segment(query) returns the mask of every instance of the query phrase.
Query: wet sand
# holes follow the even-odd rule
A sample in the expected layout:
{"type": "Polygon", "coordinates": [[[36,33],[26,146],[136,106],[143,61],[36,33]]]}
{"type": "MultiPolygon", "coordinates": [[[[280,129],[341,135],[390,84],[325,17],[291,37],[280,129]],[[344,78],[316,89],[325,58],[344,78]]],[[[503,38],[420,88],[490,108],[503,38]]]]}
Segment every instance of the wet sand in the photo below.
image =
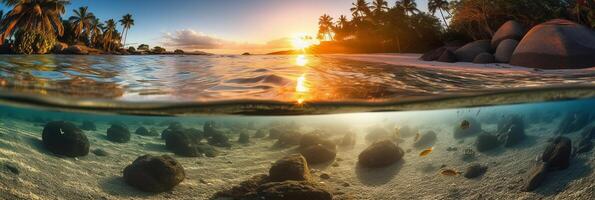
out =
{"type": "MultiPolygon", "coordinates": [[[[295,148],[283,149],[270,149],[275,141],[264,139],[251,139],[250,145],[242,145],[234,142],[231,149],[218,148],[222,153],[216,158],[186,158],[175,156],[165,149],[163,139],[133,135],[130,143],[118,144],[105,140],[106,123],[97,124],[97,131],[86,131],[91,143],[91,150],[100,148],[111,153],[106,158],[92,154],[75,159],[58,157],[45,150],[41,142],[42,126],[34,126],[30,122],[2,119],[0,123],[0,164],[10,163],[20,169],[18,175],[0,167],[0,199],[208,199],[217,191],[230,187],[257,174],[267,173],[271,163],[288,154],[297,152],[295,148]],[[156,155],[165,154],[174,156],[185,168],[187,178],[172,191],[159,194],[141,192],[125,184],[122,178],[122,169],[139,156],[147,153],[156,155]]],[[[329,164],[313,166],[315,179],[331,186],[336,199],[593,199],[595,190],[595,151],[580,155],[571,160],[570,169],[549,173],[546,181],[533,192],[520,192],[524,180],[537,155],[541,154],[558,121],[547,124],[533,124],[527,127],[526,132],[529,137],[521,144],[513,148],[500,148],[485,154],[476,153],[477,159],[472,163],[480,163],[488,166],[487,174],[475,179],[467,179],[461,176],[445,176],[438,174],[441,165],[462,172],[469,163],[461,160],[463,148],[473,148],[474,138],[466,138],[462,144],[452,137],[452,126],[443,125],[421,128],[422,132],[432,130],[439,134],[432,154],[423,158],[418,156],[419,150],[412,148],[412,137],[399,144],[404,150],[412,149],[412,153],[406,153],[402,161],[385,168],[375,169],[364,169],[357,166],[357,156],[367,145],[364,141],[364,127],[355,127],[358,137],[357,145],[352,149],[339,149],[337,165],[329,164]],[[317,177],[324,172],[332,177],[326,181],[317,177]],[[447,151],[447,147],[457,147],[458,151],[447,151]]],[[[483,129],[489,131],[496,129],[495,125],[484,125],[483,129]]],[[[566,135],[575,141],[579,133],[566,135]]],[[[138,126],[130,125],[132,131],[138,126]]]]}

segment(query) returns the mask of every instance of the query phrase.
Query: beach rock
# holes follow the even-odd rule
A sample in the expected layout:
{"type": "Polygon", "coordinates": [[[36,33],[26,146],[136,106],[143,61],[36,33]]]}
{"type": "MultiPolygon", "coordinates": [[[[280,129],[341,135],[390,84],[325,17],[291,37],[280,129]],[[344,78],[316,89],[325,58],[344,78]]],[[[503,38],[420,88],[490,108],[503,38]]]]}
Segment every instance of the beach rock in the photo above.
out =
{"type": "Polygon", "coordinates": [[[72,45],[67,48],[63,49],[62,53],[67,54],[81,55],[85,55],[89,54],[89,53],[84,46],[78,45],[72,45]]]}
{"type": "Polygon", "coordinates": [[[179,163],[172,157],[165,155],[160,156],[144,155],[136,159],[132,164],[127,166],[124,170],[123,175],[125,182],[130,185],[143,191],[150,192],[164,192],[170,190],[185,179],[185,174],[184,169],[180,163],[179,163]]]}
{"type": "Polygon", "coordinates": [[[203,152],[199,145],[202,139],[202,135],[197,134],[192,132],[187,129],[183,129],[179,128],[167,134],[165,141],[166,148],[173,152],[177,155],[189,157],[197,157],[202,156],[203,152]]]}
{"type": "Polygon", "coordinates": [[[257,190],[256,197],[255,199],[278,200],[333,200],[333,195],[328,190],[321,186],[315,183],[304,181],[286,181],[282,182],[274,182],[266,183],[260,186],[257,190]]]}
{"type": "Polygon", "coordinates": [[[240,134],[238,140],[238,142],[242,144],[246,144],[250,142],[250,137],[248,133],[243,132],[241,133],[240,134]]]}
{"type": "Polygon", "coordinates": [[[479,40],[467,44],[464,46],[456,50],[454,53],[459,61],[466,62],[472,62],[479,54],[483,53],[487,53],[491,52],[491,48],[492,49],[490,40],[479,40]]]}
{"type": "Polygon", "coordinates": [[[495,59],[493,55],[489,53],[484,52],[479,54],[473,59],[473,63],[480,64],[484,64],[495,63],[495,59]]]}
{"type": "Polygon", "coordinates": [[[547,172],[547,167],[545,163],[540,162],[540,163],[534,166],[530,171],[527,179],[526,180],[522,190],[527,192],[535,189],[545,180],[547,172]]]}
{"type": "Polygon", "coordinates": [[[317,164],[329,162],[334,160],[336,156],[337,152],[335,147],[329,147],[328,145],[316,144],[315,145],[311,145],[307,147],[303,147],[299,150],[301,155],[307,160],[308,164],[317,164]]]}
{"type": "Polygon", "coordinates": [[[525,131],[524,123],[523,119],[519,116],[512,116],[504,118],[498,125],[497,136],[499,141],[506,147],[511,147],[522,142],[526,138],[525,131]]]}
{"type": "Polygon", "coordinates": [[[458,61],[458,59],[455,53],[454,53],[450,50],[446,50],[438,57],[437,61],[442,62],[450,63],[454,63],[458,61]]]}
{"type": "Polygon", "coordinates": [[[260,174],[256,175],[249,179],[240,183],[240,184],[229,189],[215,193],[214,199],[224,198],[239,199],[248,199],[249,196],[254,196],[259,186],[269,182],[267,174],[260,174]]]}
{"type": "Polygon", "coordinates": [[[209,138],[208,139],[208,143],[211,145],[218,147],[231,147],[231,143],[229,142],[229,138],[224,134],[220,132],[218,132],[214,134],[209,138]]]}
{"type": "Polygon", "coordinates": [[[487,133],[483,133],[477,137],[475,144],[478,152],[485,152],[496,148],[502,144],[498,139],[498,137],[487,133]]]}
{"type": "Polygon", "coordinates": [[[487,166],[483,166],[479,164],[470,164],[465,170],[463,174],[464,177],[470,179],[478,177],[482,175],[486,172],[488,168],[487,166]]]}
{"type": "Polygon", "coordinates": [[[423,149],[428,148],[433,146],[437,138],[437,134],[436,133],[432,131],[428,131],[428,132],[424,134],[420,134],[419,138],[414,142],[413,146],[419,149],[423,149]]]}
{"type": "Polygon", "coordinates": [[[149,134],[149,130],[147,128],[140,126],[142,127],[138,127],[135,132],[135,134],[139,135],[148,136],[149,134]]]}
{"type": "Polygon", "coordinates": [[[264,129],[259,129],[254,135],[253,137],[256,138],[262,138],[266,137],[266,133],[264,129]]]}
{"type": "Polygon", "coordinates": [[[482,130],[481,123],[474,118],[468,117],[464,117],[463,120],[468,122],[469,126],[465,128],[461,126],[462,121],[456,124],[455,124],[453,132],[454,133],[453,135],[455,139],[459,139],[477,135],[478,134],[483,132],[482,130]]]}
{"type": "Polygon", "coordinates": [[[378,141],[387,140],[392,140],[396,139],[396,135],[392,133],[391,133],[385,129],[380,127],[374,127],[376,128],[372,128],[365,137],[365,140],[369,143],[373,143],[378,141]]]}
{"type": "Polygon", "coordinates": [[[572,152],[572,148],[571,141],[569,138],[558,136],[547,146],[542,155],[542,161],[546,163],[548,170],[552,171],[557,170],[562,170],[568,168],[569,164],[570,157],[572,152]]]}
{"type": "Polygon", "coordinates": [[[306,181],[310,180],[311,176],[310,174],[310,170],[305,159],[302,155],[297,154],[293,154],[285,157],[275,162],[269,170],[269,180],[273,182],[280,182],[289,180],[300,181],[306,181]]]}
{"type": "Polygon", "coordinates": [[[54,121],[46,124],[43,130],[42,135],[42,140],[45,147],[52,153],[65,156],[72,157],[86,156],[89,152],[89,148],[90,146],[89,141],[82,131],[73,124],[69,122],[59,121],[54,121]]]}
{"type": "Polygon", "coordinates": [[[68,49],[68,44],[61,42],[56,42],[53,47],[52,49],[52,53],[59,54],[63,53],[63,52],[67,47],[68,49]]]}
{"type": "Polygon", "coordinates": [[[95,149],[91,152],[97,156],[99,156],[104,157],[109,155],[110,154],[106,151],[102,149],[95,149]]]}
{"type": "Polygon", "coordinates": [[[497,46],[496,51],[494,55],[496,62],[503,63],[509,63],[512,56],[515,50],[519,43],[517,40],[511,39],[507,39],[505,40],[504,40],[497,46]]]}
{"type": "Polygon", "coordinates": [[[83,121],[80,127],[80,129],[87,131],[96,131],[96,126],[94,122],[90,121],[83,121]]]}
{"type": "Polygon", "coordinates": [[[589,68],[595,66],[595,39],[595,35],[594,31],[582,25],[567,20],[559,19],[555,19],[538,25],[532,28],[521,41],[514,52],[510,63],[514,65],[534,68],[551,69],[566,69],[589,68]]]}
{"type": "Polygon", "coordinates": [[[501,42],[507,39],[520,40],[522,39],[525,32],[525,28],[519,23],[513,20],[510,20],[503,24],[495,33],[492,38],[491,43],[492,47],[495,48],[499,46],[501,42]]]}
{"type": "Polygon", "coordinates": [[[390,165],[398,161],[403,157],[404,153],[402,149],[389,140],[385,140],[383,141],[379,141],[374,143],[361,152],[358,157],[358,162],[361,166],[370,168],[374,168],[385,167],[390,165]]]}
{"type": "Polygon", "coordinates": [[[432,61],[439,60],[437,59],[441,57],[440,56],[448,49],[445,47],[440,47],[436,49],[434,49],[423,54],[420,58],[421,60],[426,61],[432,61]]]}
{"type": "Polygon", "coordinates": [[[574,113],[569,113],[565,115],[565,116],[560,123],[556,132],[556,133],[561,134],[566,134],[574,132],[579,130],[583,128],[589,124],[593,120],[589,113],[587,112],[572,112],[574,113]]]}
{"type": "Polygon", "coordinates": [[[120,143],[125,143],[129,141],[131,136],[128,127],[123,124],[117,123],[115,123],[111,125],[111,126],[107,131],[107,139],[110,141],[120,143]]]}

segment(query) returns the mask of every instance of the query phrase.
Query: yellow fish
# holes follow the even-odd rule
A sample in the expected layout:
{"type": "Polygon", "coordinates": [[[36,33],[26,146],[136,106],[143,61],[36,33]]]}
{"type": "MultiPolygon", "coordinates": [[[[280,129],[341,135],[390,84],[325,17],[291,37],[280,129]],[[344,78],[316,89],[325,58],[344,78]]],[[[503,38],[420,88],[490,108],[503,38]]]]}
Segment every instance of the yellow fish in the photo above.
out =
{"type": "Polygon", "coordinates": [[[445,176],[456,176],[460,174],[461,173],[451,169],[446,169],[444,170],[443,170],[439,173],[445,176]]]}
{"type": "Polygon", "coordinates": [[[471,123],[466,120],[463,120],[461,123],[460,127],[464,130],[469,128],[471,125],[469,124],[471,123]]]}
{"type": "Polygon", "coordinates": [[[433,147],[431,147],[427,149],[422,151],[419,155],[420,157],[424,157],[428,155],[433,151],[433,147]]]}

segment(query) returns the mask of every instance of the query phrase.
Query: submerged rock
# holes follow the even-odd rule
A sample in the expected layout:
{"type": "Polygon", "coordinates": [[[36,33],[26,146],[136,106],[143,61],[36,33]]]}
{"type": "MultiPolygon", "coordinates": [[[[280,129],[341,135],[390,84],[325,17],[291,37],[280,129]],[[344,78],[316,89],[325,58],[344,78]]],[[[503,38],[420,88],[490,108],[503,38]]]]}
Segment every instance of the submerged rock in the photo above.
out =
{"type": "Polygon", "coordinates": [[[150,192],[164,192],[170,190],[185,179],[185,174],[184,169],[181,164],[171,157],[166,155],[158,156],[145,155],[138,158],[130,165],[129,165],[124,169],[123,176],[126,183],[143,191],[150,192]]]}
{"type": "Polygon", "coordinates": [[[498,137],[487,133],[480,134],[477,138],[475,143],[477,151],[481,152],[485,152],[496,148],[502,144],[498,139],[498,137]]]}
{"type": "Polygon", "coordinates": [[[423,149],[428,148],[433,146],[437,138],[437,137],[436,133],[432,131],[428,131],[427,133],[419,135],[419,138],[416,139],[413,145],[413,146],[419,149],[423,149]]]}
{"type": "Polygon", "coordinates": [[[80,127],[82,130],[89,131],[96,131],[96,126],[94,122],[90,121],[83,121],[80,127]]]}
{"type": "Polygon", "coordinates": [[[401,138],[409,138],[414,136],[420,131],[414,128],[409,127],[411,126],[403,126],[399,128],[398,129],[398,134],[400,137],[401,138]]]}
{"type": "Polygon", "coordinates": [[[149,130],[146,128],[142,126],[140,127],[138,127],[135,132],[135,134],[139,135],[148,136],[149,134],[149,130]]]}
{"type": "Polygon", "coordinates": [[[365,140],[369,143],[373,143],[378,141],[389,140],[394,140],[396,136],[395,134],[391,133],[385,129],[380,127],[374,127],[376,128],[372,128],[365,137],[365,140]]]}
{"type": "Polygon", "coordinates": [[[479,164],[471,164],[466,168],[464,174],[462,175],[466,178],[470,179],[478,177],[482,175],[486,172],[488,168],[487,166],[483,166],[479,164]]]}
{"type": "Polygon", "coordinates": [[[178,129],[173,130],[166,135],[165,142],[166,148],[173,152],[177,155],[189,157],[196,157],[200,156],[204,153],[200,147],[200,142],[202,139],[202,135],[198,132],[193,132],[189,129],[178,128],[178,129]]]}
{"type": "Polygon", "coordinates": [[[162,131],[161,135],[161,139],[166,139],[170,133],[175,132],[173,131],[178,131],[184,128],[181,123],[177,122],[169,122],[168,125],[168,127],[162,131]]]}
{"type": "Polygon", "coordinates": [[[250,137],[248,133],[243,132],[241,133],[240,134],[238,140],[238,142],[242,144],[246,144],[250,142],[250,137]]]}
{"type": "Polygon", "coordinates": [[[566,69],[589,68],[595,66],[595,35],[594,31],[582,25],[566,20],[560,19],[556,19],[538,25],[532,28],[521,41],[517,47],[511,59],[511,64],[514,65],[536,68],[553,69],[566,69]]]}
{"type": "Polygon", "coordinates": [[[316,145],[312,145],[305,147],[300,148],[300,154],[304,156],[309,164],[317,164],[329,162],[334,160],[336,156],[336,148],[334,145],[332,146],[320,144],[314,144],[316,145]]]}
{"type": "Polygon", "coordinates": [[[264,174],[260,174],[260,175],[253,176],[253,177],[247,180],[242,182],[238,185],[226,190],[215,193],[214,197],[215,199],[220,198],[243,199],[248,199],[245,197],[249,196],[253,196],[256,195],[256,192],[259,186],[261,185],[269,182],[268,177],[268,176],[264,174]]]}
{"type": "Polygon", "coordinates": [[[95,149],[91,152],[97,156],[103,156],[101,157],[107,156],[110,154],[106,151],[102,149],[95,149]]]}
{"type": "Polygon", "coordinates": [[[573,113],[570,113],[566,115],[565,116],[560,123],[556,132],[559,134],[566,134],[574,132],[579,130],[585,127],[586,126],[593,120],[588,112],[577,112],[573,113]]]}
{"type": "Polygon", "coordinates": [[[398,161],[403,157],[404,153],[402,149],[389,140],[385,140],[383,141],[379,141],[371,145],[361,152],[358,157],[358,163],[362,166],[370,168],[374,168],[383,167],[390,165],[398,161]]]}
{"type": "Polygon", "coordinates": [[[272,182],[261,185],[257,190],[256,197],[255,199],[278,200],[332,200],[333,196],[328,190],[319,185],[315,183],[304,181],[285,181],[283,182],[272,182]]]}
{"type": "Polygon", "coordinates": [[[547,172],[547,167],[545,163],[540,163],[536,165],[530,170],[527,180],[526,178],[526,180],[522,190],[525,191],[531,191],[535,189],[545,180],[547,172]]]}
{"type": "Polygon", "coordinates": [[[339,146],[344,147],[351,147],[355,146],[356,142],[356,136],[355,134],[350,132],[351,133],[346,133],[340,140],[338,143],[339,146]]]}
{"type": "Polygon", "coordinates": [[[111,126],[107,131],[107,139],[110,141],[120,143],[125,143],[129,141],[131,136],[128,127],[123,124],[117,123],[115,123],[111,125],[111,126]]]}
{"type": "Polygon", "coordinates": [[[259,129],[254,135],[253,137],[256,138],[262,138],[266,137],[266,133],[264,129],[259,129]]]}
{"type": "Polygon", "coordinates": [[[71,157],[76,157],[88,155],[90,146],[89,141],[82,131],[73,124],[69,122],[60,121],[56,121],[47,123],[44,128],[42,134],[42,138],[44,146],[51,152],[55,154],[71,157]]]}
{"type": "Polygon", "coordinates": [[[208,143],[211,145],[219,147],[231,147],[231,142],[230,144],[229,139],[224,133],[218,132],[213,134],[212,134],[210,138],[208,138],[208,143]]]}
{"type": "Polygon", "coordinates": [[[299,144],[301,140],[302,134],[298,132],[294,131],[286,131],[288,132],[279,133],[279,135],[275,137],[277,137],[278,138],[276,144],[275,142],[274,147],[279,148],[285,148],[293,146],[299,145],[299,144]]]}
{"type": "Polygon", "coordinates": [[[511,147],[523,141],[526,137],[524,129],[525,129],[523,119],[518,116],[513,116],[505,119],[498,125],[498,140],[506,147],[511,147]]]}
{"type": "Polygon", "coordinates": [[[547,146],[545,150],[542,155],[542,160],[547,166],[548,170],[552,171],[555,170],[562,170],[568,168],[570,158],[572,151],[571,139],[564,137],[558,137],[553,140],[551,144],[547,146]]]}
{"type": "Polygon", "coordinates": [[[289,180],[300,181],[307,181],[311,179],[310,170],[304,157],[298,154],[293,154],[295,155],[290,155],[283,158],[275,162],[269,170],[269,180],[275,182],[280,182],[289,180]]]}

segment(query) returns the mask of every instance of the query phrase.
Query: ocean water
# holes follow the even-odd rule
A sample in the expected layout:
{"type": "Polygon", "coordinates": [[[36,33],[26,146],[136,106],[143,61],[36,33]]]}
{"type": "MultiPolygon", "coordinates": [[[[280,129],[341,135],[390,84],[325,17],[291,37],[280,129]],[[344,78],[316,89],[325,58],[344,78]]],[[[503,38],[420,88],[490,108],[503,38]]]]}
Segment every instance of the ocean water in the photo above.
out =
{"type": "MultiPolygon", "coordinates": [[[[592,145],[595,134],[595,70],[563,70],[549,71],[503,68],[457,70],[400,66],[310,55],[290,56],[83,56],[49,55],[39,56],[1,55],[0,63],[0,199],[231,199],[217,194],[261,174],[267,174],[274,163],[288,155],[301,154],[305,156],[310,174],[307,181],[337,199],[595,199],[595,154],[592,145]],[[184,169],[184,180],[167,192],[146,192],[128,183],[122,173],[138,156],[147,155],[171,155],[184,169]],[[89,153],[83,156],[65,156],[50,150],[42,134],[53,122],[69,122],[88,139],[89,153]],[[399,149],[399,158],[381,167],[367,167],[361,155],[369,147],[387,140],[399,149]],[[200,149],[188,149],[165,136],[177,131],[200,136],[198,140],[185,138],[200,149]],[[318,137],[324,149],[309,153],[301,142],[305,135],[318,137]],[[109,129],[119,124],[130,133],[129,139],[120,142],[108,135],[109,129]],[[543,154],[551,147],[557,147],[562,160],[568,160],[568,167],[557,168],[563,161],[546,161],[543,154]],[[544,177],[530,191],[526,189],[535,174],[536,166],[547,165],[544,177]],[[561,137],[572,141],[567,147],[555,146],[561,137]]],[[[270,194],[254,188],[258,200],[270,194]]],[[[380,155],[381,160],[391,160],[392,154],[380,155]]],[[[290,195],[279,188],[274,195],[290,195]]]]}

